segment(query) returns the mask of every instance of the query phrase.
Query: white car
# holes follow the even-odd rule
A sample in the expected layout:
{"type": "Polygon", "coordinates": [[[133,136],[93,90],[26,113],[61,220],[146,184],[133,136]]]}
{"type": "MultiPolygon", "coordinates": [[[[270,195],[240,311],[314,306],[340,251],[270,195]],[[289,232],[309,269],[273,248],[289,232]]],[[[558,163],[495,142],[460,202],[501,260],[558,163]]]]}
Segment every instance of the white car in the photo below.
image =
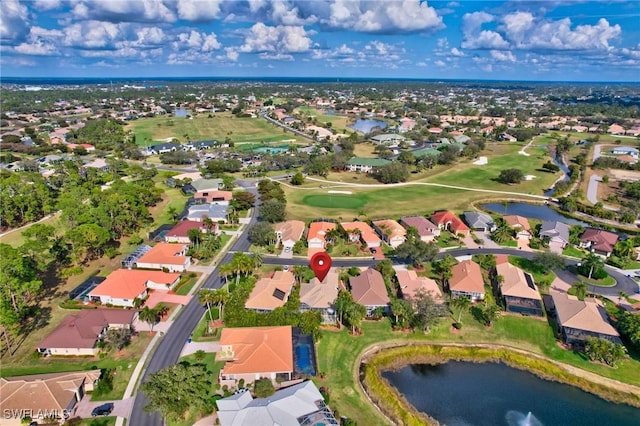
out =
{"type": "Polygon", "coordinates": [[[285,246],[284,253],[290,253],[291,251],[291,247],[287,246],[286,248],[285,246]]]}

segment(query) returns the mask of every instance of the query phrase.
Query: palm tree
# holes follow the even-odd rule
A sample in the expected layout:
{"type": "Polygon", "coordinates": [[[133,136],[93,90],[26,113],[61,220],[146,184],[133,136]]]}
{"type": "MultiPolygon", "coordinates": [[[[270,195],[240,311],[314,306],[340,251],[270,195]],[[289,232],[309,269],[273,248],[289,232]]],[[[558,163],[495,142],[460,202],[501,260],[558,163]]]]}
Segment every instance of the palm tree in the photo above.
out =
{"type": "Polygon", "coordinates": [[[263,257],[262,253],[256,251],[252,251],[249,256],[250,256],[251,263],[252,269],[256,269],[261,267],[263,263],[263,257]]]}
{"type": "Polygon", "coordinates": [[[227,263],[227,264],[222,265],[219,267],[219,271],[220,275],[224,276],[225,281],[225,285],[224,286],[227,290],[228,292],[228,277],[234,274],[234,269],[232,264],[231,263],[227,263]]]}
{"type": "Polygon", "coordinates": [[[205,216],[202,221],[204,226],[207,231],[207,233],[211,233],[212,230],[214,226],[214,223],[212,219],[208,217],[205,216]]]}
{"type": "Polygon", "coordinates": [[[633,258],[634,252],[634,246],[632,238],[627,238],[626,240],[617,242],[614,248],[614,252],[616,252],[616,255],[622,258],[633,258]]]}
{"type": "Polygon", "coordinates": [[[461,316],[463,312],[464,311],[469,308],[471,304],[471,300],[469,298],[465,297],[459,297],[455,298],[451,298],[450,303],[453,307],[459,309],[458,313],[457,324],[461,323],[461,316]]]}
{"type": "Polygon", "coordinates": [[[492,326],[493,322],[499,318],[500,318],[501,314],[500,308],[494,303],[489,303],[485,302],[482,309],[482,313],[488,327],[492,326]]]}
{"type": "Polygon", "coordinates": [[[584,267],[589,268],[588,279],[591,279],[593,272],[603,267],[604,263],[601,257],[593,253],[589,253],[584,259],[583,257],[583,263],[584,267]]]}
{"type": "Polygon", "coordinates": [[[619,291],[618,294],[618,298],[619,304],[621,304],[623,300],[627,298],[627,296],[626,292],[622,291],[619,291]]]}
{"type": "Polygon", "coordinates": [[[580,300],[584,300],[587,294],[588,290],[588,286],[586,282],[580,280],[575,282],[572,287],[574,288],[575,293],[576,297],[580,300]]]}
{"type": "Polygon", "coordinates": [[[141,310],[139,311],[138,316],[140,320],[149,324],[150,326],[150,333],[152,333],[154,325],[158,323],[158,313],[157,308],[150,308],[146,306],[141,310]]]}
{"type": "Polygon", "coordinates": [[[236,276],[236,285],[238,285],[241,274],[248,273],[253,270],[251,258],[247,254],[240,252],[233,253],[234,254],[230,264],[231,264],[236,276]]]}
{"type": "Polygon", "coordinates": [[[200,229],[194,228],[188,230],[188,237],[192,244],[198,247],[202,238],[202,233],[200,229]]]}
{"type": "Polygon", "coordinates": [[[345,318],[351,327],[352,334],[355,334],[356,330],[359,329],[361,323],[367,313],[366,307],[365,306],[355,302],[352,302],[347,308],[344,313],[345,318]]]}
{"type": "Polygon", "coordinates": [[[219,319],[223,319],[224,306],[229,297],[229,293],[223,289],[217,289],[213,291],[212,299],[213,303],[219,307],[219,319]]]}
{"type": "MultiPolygon", "coordinates": [[[[202,289],[198,294],[198,299],[201,304],[206,304],[209,316],[210,322],[212,324],[213,320],[211,309],[211,304],[215,303],[214,298],[214,290],[208,289],[202,289]]],[[[210,332],[210,325],[208,328],[210,332]]]]}

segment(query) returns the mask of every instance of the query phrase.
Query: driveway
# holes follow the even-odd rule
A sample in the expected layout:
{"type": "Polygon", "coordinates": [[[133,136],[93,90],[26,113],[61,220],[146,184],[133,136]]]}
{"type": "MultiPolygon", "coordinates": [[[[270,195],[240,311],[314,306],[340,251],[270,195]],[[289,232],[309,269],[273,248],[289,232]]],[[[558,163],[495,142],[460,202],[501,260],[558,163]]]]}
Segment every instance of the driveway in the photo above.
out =
{"type": "Polygon", "coordinates": [[[491,239],[490,234],[489,232],[475,231],[474,233],[477,238],[483,241],[481,245],[482,247],[489,248],[500,248],[500,246],[491,239]]]}
{"type": "Polygon", "coordinates": [[[601,155],[601,149],[603,145],[604,144],[596,144],[594,147],[594,152],[592,161],[595,162],[601,155]]]}
{"type": "Polygon", "coordinates": [[[593,173],[590,177],[586,196],[587,200],[593,204],[596,204],[598,201],[597,197],[598,183],[602,181],[601,177],[593,173]]]}
{"type": "Polygon", "coordinates": [[[134,399],[133,397],[122,400],[102,401],[91,401],[90,396],[86,394],[81,401],[77,405],[72,416],[73,417],[78,416],[82,418],[91,418],[91,412],[94,408],[106,403],[110,402],[114,404],[114,408],[110,416],[128,417],[133,405],[134,399]]]}
{"type": "Polygon", "coordinates": [[[191,300],[192,296],[184,296],[178,295],[174,293],[160,290],[154,290],[150,295],[145,304],[146,307],[153,308],[158,304],[163,302],[168,303],[178,304],[185,305],[191,300]]]}
{"type": "Polygon", "coordinates": [[[180,357],[192,354],[200,350],[207,352],[220,352],[220,342],[196,342],[192,341],[185,344],[180,355],[180,357]]]}
{"type": "Polygon", "coordinates": [[[471,235],[469,235],[462,238],[462,240],[463,244],[468,248],[478,248],[478,244],[476,244],[471,235]]]}

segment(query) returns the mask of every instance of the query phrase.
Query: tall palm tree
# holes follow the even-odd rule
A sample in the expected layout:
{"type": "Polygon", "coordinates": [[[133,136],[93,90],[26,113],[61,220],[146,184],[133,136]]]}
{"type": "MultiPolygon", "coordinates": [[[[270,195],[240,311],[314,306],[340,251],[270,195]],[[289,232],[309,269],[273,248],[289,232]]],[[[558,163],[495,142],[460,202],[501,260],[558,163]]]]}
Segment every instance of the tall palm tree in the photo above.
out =
{"type": "Polygon", "coordinates": [[[234,274],[234,268],[232,264],[230,263],[226,263],[228,264],[224,264],[219,267],[219,273],[224,277],[225,281],[225,283],[224,287],[228,292],[228,277],[234,274]]]}
{"type": "Polygon", "coordinates": [[[580,300],[584,300],[587,294],[588,290],[588,286],[586,282],[579,280],[574,283],[572,287],[575,289],[575,293],[576,297],[580,300]]]}
{"type": "Polygon", "coordinates": [[[157,307],[155,308],[150,308],[146,306],[138,312],[138,316],[140,320],[149,324],[150,326],[150,333],[153,333],[153,328],[158,321],[159,320],[158,315],[157,307]]]}
{"type": "Polygon", "coordinates": [[[252,251],[249,256],[250,256],[251,263],[252,269],[256,269],[261,267],[263,263],[263,254],[257,251],[252,251]]]}
{"type": "Polygon", "coordinates": [[[198,298],[199,302],[207,306],[207,310],[209,315],[210,323],[214,321],[213,320],[211,309],[211,304],[215,303],[214,296],[214,290],[208,289],[202,289],[198,294],[198,298]]]}
{"type": "Polygon", "coordinates": [[[583,265],[589,269],[588,279],[591,279],[593,272],[604,266],[604,263],[601,257],[593,253],[589,253],[583,260],[583,265]]]}
{"type": "Polygon", "coordinates": [[[221,288],[213,291],[212,299],[213,303],[219,307],[219,319],[223,320],[224,306],[229,297],[229,293],[221,288]]]}
{"type": "Polygon", "coordinates": [[[459,297],[455,298],[451,298],[450,301],[451,306],[459,310],[458,311],[457,323],[461,323],[461,316],[463,312],[471,306],[471,301],[469,298],[465,297],[459,297]]]}

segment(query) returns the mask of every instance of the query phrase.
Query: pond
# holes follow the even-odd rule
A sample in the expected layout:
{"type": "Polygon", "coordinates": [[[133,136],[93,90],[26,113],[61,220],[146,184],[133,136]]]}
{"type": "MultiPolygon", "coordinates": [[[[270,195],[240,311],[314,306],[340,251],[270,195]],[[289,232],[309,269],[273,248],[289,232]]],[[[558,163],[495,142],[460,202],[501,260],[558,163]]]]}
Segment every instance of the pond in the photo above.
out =
{"type": "Polygon", "coordinates": [[[640,417],[640,409],[612,403],[568,385],[543,380],[530,373],[512,368],[503,364],[452,362],[436,365],[415,364],[407,366],[395,372],[387,371],[382,374],[413,406],[447,426],[463,425],[492,426],[506,425],[511,426],[540,425],[552,426],[561,425],[565,426],[614,425],[618,426],[637,425],[640,417]]]}
{"type": "Polygon", "coordinates": [[[372,119],[357,119],[353,125],[347,126],[353,129],[361,132],[365,134],[371,133],[373,129],[377,127],[382,130],[387,127],[387,123],[384,121],[372,119]]]}
{"type": "Polygon", "coordinates": [[[533,204],[518,202],[508,202],[506,203],[493,203],[481,204],[481,207],[492,212],[504,215],[519,215],[528,218],[543,220],[559,221],[571,225],[589,226],[587,223],[574,219],[566,217],[551,208],[547,205],[533,204]]]}
{"type": "Polygon", "coordinates": [[[285,147],[262,147],[254,149],[251,151],[267,154],[277,154],[282,153],[288,151],[289,147],[287,146],[285,147]]]}

